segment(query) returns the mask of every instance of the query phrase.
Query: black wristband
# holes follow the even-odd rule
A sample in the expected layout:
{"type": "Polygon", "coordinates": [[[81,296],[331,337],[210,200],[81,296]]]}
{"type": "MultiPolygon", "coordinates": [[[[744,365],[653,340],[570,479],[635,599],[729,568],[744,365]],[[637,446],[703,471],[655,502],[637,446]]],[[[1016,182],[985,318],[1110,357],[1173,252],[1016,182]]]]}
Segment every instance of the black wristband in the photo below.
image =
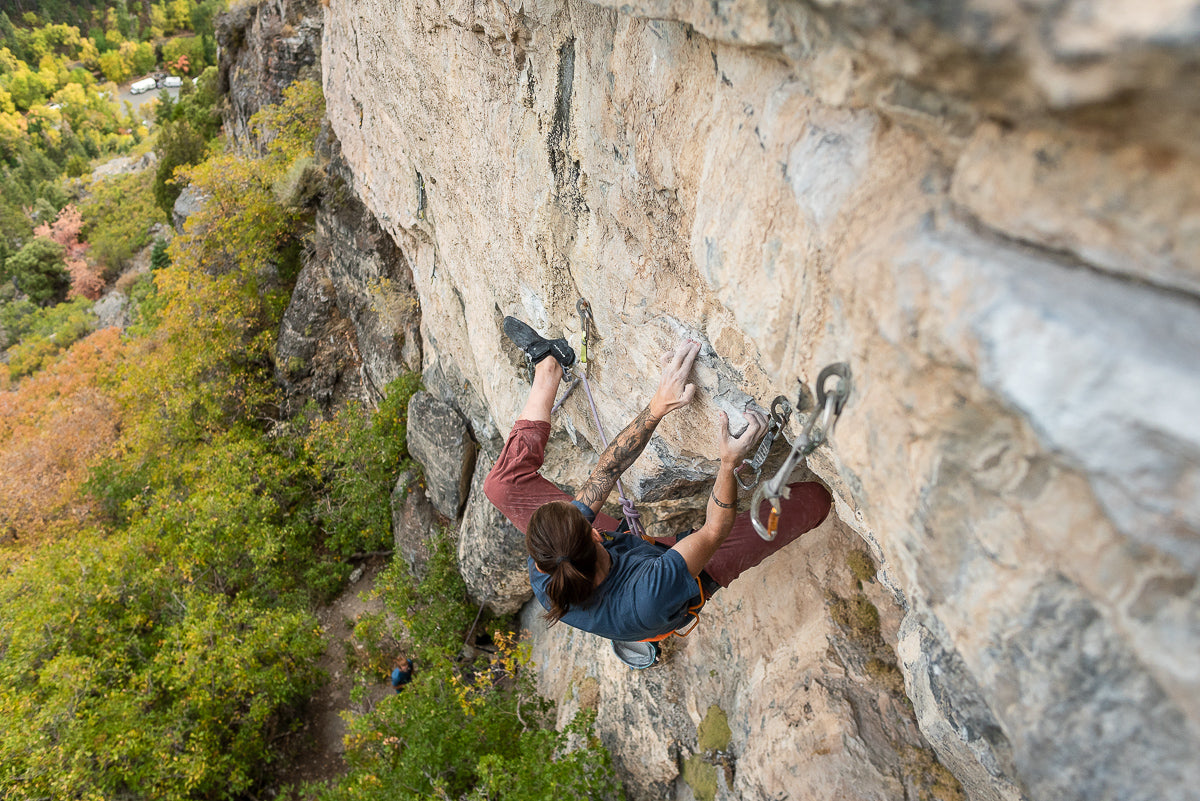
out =
{"type": "Polygon", "coordinates": [[[731,504],[727,504],[718,499],[715,494],[715,488],[709,493],[713,501],[720,507],[726,509],[736,509],[736,495],[735,498],[735,502],[731,504]]]}

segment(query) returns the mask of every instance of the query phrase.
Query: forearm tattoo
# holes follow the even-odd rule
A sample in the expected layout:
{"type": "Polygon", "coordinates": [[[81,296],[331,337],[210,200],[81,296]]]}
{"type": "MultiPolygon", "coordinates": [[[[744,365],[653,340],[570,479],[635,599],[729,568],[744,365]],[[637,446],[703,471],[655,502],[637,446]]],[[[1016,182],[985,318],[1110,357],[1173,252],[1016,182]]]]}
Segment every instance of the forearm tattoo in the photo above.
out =
{"type": "Polygon", "coordinates": [[[588,506],[604,501],[608,497],[620,476],[628,469],[645,448],[658,423],[658,419],[651,415],[648,406],[628,425],[621,431],[600,456],[597,466],[578,495],[578,500],[588,506]]]}

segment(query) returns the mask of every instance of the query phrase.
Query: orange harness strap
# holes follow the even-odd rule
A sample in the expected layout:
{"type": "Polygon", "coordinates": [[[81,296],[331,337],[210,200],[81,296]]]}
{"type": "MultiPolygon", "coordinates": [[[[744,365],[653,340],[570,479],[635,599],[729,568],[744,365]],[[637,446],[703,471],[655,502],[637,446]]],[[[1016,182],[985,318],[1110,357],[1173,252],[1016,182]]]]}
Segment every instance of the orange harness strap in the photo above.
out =
{"type": "Polygon", "coordinates": [[[673,635],[681,637],[685,637],[694,631],[700,621],[699,614],[706,602],[707,598],[704,592],[703,585],[698,576],[695,578],[698,584],[700,601],[688,608],[687,612],[693,619],[686,629],[682,630],[674,630],[642,640],[642,642],[659,642],[673,635]]]}

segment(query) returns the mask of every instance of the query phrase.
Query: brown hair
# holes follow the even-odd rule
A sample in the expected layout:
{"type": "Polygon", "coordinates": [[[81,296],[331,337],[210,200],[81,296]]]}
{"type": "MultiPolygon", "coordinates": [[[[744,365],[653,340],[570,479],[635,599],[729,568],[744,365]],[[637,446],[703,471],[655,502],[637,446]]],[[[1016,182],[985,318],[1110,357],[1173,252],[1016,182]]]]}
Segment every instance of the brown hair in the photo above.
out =
{"type": "Polygon", "coordinates": [[[538,569],[550,577],[545,590],[552,606],[544,616],[553,623],[560,620],[571,607],[586,606],[592,595],[597,563],[597,555],[591,525],[577,507],[567,502],[552,502],[540,506],[531,516],[526,535],[526,548],[538,569]]]}

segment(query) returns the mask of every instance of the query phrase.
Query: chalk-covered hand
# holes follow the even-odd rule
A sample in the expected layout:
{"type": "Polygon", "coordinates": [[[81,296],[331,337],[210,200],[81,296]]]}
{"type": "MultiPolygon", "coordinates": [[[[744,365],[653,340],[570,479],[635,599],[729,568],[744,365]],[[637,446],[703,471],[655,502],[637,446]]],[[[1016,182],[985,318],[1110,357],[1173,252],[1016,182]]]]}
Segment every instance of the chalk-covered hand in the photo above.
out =
{"type": "Polygon", "coordinates": [[[688,404],[695,396],[696,388],[693,383],[687,383],[690,372],[701,347],[699,343],[692,340],[686,340],[673,350],[666,353],[663,358],[664,369],[657,389],[650,403],[649,410],[655,418],[660,419],[670,412],[688,404]]]}
{"type": "Polygon", "coordinates": [[[747,410],[744,414],[747,424],[745,430],[739,435],[735,437],[730,434],[729,420],[725,411],[719,414],[719,442],[720,458],[723,465],[730,468],[735,468],[753,452],[768,428],[768,420],[765,414],[756,410],[747,410]]]}

